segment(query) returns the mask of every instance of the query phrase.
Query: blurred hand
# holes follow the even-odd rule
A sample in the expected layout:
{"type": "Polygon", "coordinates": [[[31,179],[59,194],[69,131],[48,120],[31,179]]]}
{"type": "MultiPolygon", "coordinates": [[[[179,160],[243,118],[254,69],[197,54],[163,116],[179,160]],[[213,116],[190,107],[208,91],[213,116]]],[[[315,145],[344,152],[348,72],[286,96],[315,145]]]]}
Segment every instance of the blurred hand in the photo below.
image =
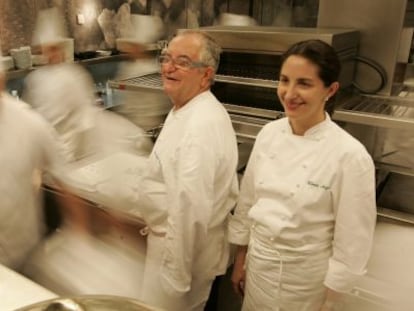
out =
{"type": "Polygon", "coordinates": [[[333,290],[329,288],[327,288],[326,293],[326,297],[324,302],[322,306],[321,307],[320,311],[341,311],[343,308],[343,294],[339,292],[333,290]]]}

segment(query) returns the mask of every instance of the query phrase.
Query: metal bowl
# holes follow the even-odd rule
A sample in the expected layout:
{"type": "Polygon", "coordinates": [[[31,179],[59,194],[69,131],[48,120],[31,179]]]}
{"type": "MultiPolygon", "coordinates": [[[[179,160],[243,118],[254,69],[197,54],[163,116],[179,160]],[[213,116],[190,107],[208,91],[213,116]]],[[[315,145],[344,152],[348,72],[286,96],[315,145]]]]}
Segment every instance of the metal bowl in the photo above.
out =
{"type": "Polygon", "coordinates": [[[162,311],[162,309],[151,307],[133,299],[118,296],[102,295],[81,295],[83,296],[63,297],[56,298],[33,304],[20,308],[14,311],[118,311],[162,311]]]}

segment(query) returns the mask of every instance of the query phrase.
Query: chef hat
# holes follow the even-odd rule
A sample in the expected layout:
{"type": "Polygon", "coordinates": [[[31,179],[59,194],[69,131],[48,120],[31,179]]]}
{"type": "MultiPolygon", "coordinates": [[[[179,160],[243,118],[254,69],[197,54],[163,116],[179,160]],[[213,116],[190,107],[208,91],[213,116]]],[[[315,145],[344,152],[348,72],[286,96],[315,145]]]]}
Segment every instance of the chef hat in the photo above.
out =
{"type": "Polygon", "coordinates": [[[222,13],[219,17],[218,21],[220,25],[229,26],[252,26],[257,25],[257,22],[251,17],[247,15],[236,14],[230,13],[222,13]]]}
{"type": "Polygon", "coordinates": [[[142,44],[147,44],[154,43],[162,37],[164,33],[164,27],[163,22],[159,16],[146,15],[138,14],[131,14],[131,21],[132,27],[131,32],[131,36],[129,39],[134,42],[142,44]]]}
{"type": "Polygon", "coordinates": [[[38,11],[38,14],[33,37],[33,45],[43,45],[54,44],[63,42],[66,37],[67,39],[67,33],[66,28],[64,22],[64,18],[57,8],[52,8],[46,9],[38,11]]]}

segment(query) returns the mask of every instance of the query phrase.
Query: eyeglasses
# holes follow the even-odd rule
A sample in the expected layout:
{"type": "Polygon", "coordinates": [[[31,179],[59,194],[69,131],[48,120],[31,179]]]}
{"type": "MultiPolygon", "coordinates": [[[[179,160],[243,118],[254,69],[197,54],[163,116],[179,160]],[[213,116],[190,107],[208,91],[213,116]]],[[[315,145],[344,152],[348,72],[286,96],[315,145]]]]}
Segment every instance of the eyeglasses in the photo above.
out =
{"type": "Polygon", "coordinates": [[[180,56],[174,59],[171,56],[167,55],[160,55],[158,59],[160,65],[166,65],[171,63],[175,68],[183,70],[189,70],[193,68],[197,68],[206,67],[209,66],[201,62],[197,62],[193,61],[187,57],[185,56],[180,56]]]}

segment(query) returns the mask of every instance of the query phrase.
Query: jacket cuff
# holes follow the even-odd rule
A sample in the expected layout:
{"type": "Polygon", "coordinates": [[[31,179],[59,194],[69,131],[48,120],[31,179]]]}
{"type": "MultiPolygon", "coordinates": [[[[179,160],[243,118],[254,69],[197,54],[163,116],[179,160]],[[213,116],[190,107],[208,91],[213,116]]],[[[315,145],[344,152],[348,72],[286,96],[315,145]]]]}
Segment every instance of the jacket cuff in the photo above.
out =
{"type": "Polygon", "coordinates": [[[356,284],[358,279],[363,276],[367,271],[363,270],[358,273],[353,272],[343,263],[330,259],[329,262],[329,267],[325,278],[324,285],[338,292],[345,293],[351,291],[356,284]]]}

